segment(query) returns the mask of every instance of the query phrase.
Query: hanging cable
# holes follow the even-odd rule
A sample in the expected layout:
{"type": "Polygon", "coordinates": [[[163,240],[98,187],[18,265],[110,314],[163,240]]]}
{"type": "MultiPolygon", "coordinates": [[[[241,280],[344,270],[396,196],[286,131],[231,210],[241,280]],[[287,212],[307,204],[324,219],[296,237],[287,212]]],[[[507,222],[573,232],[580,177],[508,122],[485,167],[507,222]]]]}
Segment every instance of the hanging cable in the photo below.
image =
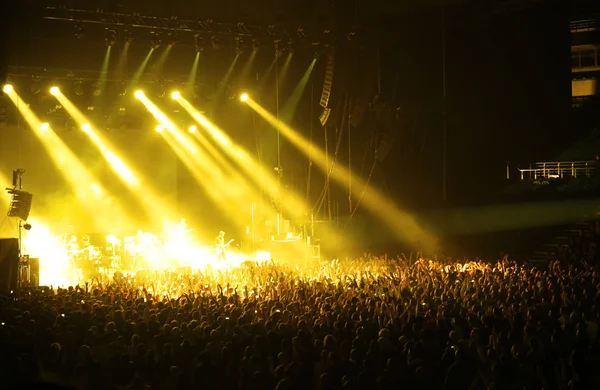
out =
{"type": "Polygon", "coordinates": [[[348,140],[348,197],[349,211],[352,212],[352,159],[351,138],[351,127],[350,118],[349,118],[351,114],[348,114],[347,124],[348,140]]]}
{"type": "Polygon", "coordinates": [[[312,163],[313,165],[312,156],[312,144],[314,116],[314,79],[311,84],[311,106],[310,115],[309,138],[309,154],[308,169],[306,189],[306,204],[307,210],[309,207],[310,199],[311,181],[312,163]]]}
{"type": "Polygon", "coordinates": [[[329,191],[332,174],[335,168],[339,155],[341,143],[345,127],[346,112],[347,107],[348,97],[346,97],[343,116],[343,121],[341,125],[341,129],[338,136],[336,147],[334,154],[334,159],[329,170],[328,170],[325,183],[322,191],[319,196],[318,200],[312,210],[317,209],[316,213],[319,213],[324,202],[327,196],[328,189],[329,191]]]}
{"type": "Polygon", "coordinates": [[[361,193],[361,194],[353,210],[344,226],[344,228],[346,228],[352,219],[359,207],[362,201],[367,188],[369,187],[372,175],[373,175],[377,162],[377,158],[375,156],[374,159],[369,175],[361,193]]]}

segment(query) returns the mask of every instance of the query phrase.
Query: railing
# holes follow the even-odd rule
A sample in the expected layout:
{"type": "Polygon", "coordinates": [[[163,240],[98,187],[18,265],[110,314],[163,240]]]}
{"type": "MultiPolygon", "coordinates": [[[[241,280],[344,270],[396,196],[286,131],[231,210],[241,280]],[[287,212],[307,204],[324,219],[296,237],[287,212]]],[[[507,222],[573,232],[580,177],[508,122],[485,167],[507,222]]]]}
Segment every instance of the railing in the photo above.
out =
{"type": "Polygon", "coordinates": [[[583,32],[596,31],[598,27],[599,23],[598,18],[591,18],[587,19],[579,20],[574,20],[570,22],[570,29],[571,33],[579,33],[583,32]]]}
{"type": "Polygon", "coordinates": [[[600,44],[587,44],[585,45],[580,45],[572,46],[571,50],[572,54],[572,72],[575,73],[589,72],[596,71],[600,70],[600,61],[599,54],[600,44]]]}
{"type": "Polygon", "coordinates": [[[592,160],[586,161],[573,161],[551,162],[539,162],[529,166],[529,168],[518,168],[522,180],[536,180],[541,178],[548,179],[559,179],[583,177],[590,177],[594,176],[596,168],[596,161],[592,160]]]}

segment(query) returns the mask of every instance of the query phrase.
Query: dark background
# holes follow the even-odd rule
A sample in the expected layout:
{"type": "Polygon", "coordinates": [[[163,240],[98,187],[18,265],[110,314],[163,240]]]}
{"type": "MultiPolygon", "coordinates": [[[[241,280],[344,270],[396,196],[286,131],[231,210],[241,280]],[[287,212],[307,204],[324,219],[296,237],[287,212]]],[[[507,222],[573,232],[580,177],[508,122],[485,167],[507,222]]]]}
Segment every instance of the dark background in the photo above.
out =
{"type": "MultiPolygon", "coordinates": [[[[352,169],[366,181],[382,138],[393,140],[389,153],[375,165],[370,183],[394,199],[401,208],[426,209],[483,203],[502,189],[506,162],[528,162],[554,158],[567,145],[582,135],[570,128],[570,45],[569,20],[573,5],[562,1],[499,2],[437,1],[420,2],[356,1],[169,1],[107,1],[64,1],[59,3],[71,7],[147,15],[246,23],[258,26],[276,25],[294,31],[300,25],[313,38],[324,42],[323,29],[331,29],[335,38],[336,59],[329,135],[333,140],[344,122],[342,116],[346,99],[370,106],[357,128],[351,126],[351,143],[345,135],[340,144],[339,163],[347,164],[350,158],[352,169]],[[447,120],[447,201],[442,195],[444,112],[447,120]],[[348,30],[356,33],[353,43],[343,39],[348,30]]],[[[241,56],[228,91],[215,101],[214,94],[235,53],[230,38],[222,37],[220,49],[203,51],[197,79],[203,90],[196,104],[200,107],[217,107],[210,117],[237,142],[256,155],[260,149],[266,167],[275,166],[276,149],[273,130],[233,98],[242,90],[265,83],[257,97],[268,110],[275,111],[275,85],[273,75],[264,80],[266,71],[273,58],[272,47],[260,51],[249,80],[240,79],[239,73],[249,54],[241,56]]],[[[73,23],[42,20],[44,12],[40,2],[11,2],[6,5],[4,36],[0,64],[29,67],[98,70],[104,55],[103,26],[86,26],[86,40],[73,38],[73,23]]],[[[322,147],[325,132],[317,120],[321,110],[318,106],[324,75],[325,59],[321,56],[316,65],[292,125],[306,137],[322,147]]],[[[214,226],[245,225],[225,220],[181,166],[175,172],[179,208],[195,219],[214,226]]],[[[303,194],[307,191],[308,159],[285,142],[282,146],[285,185],[303,194]]],[[[162,78],[175,80],[187,76],[195,53],[191,34],[182,34],[168,60],[162,78]]],[[[8,115],[8,125],[2,128],[0,167],[5,174],[29,159],[47,161],[42,152],[27,156],[25,148],[16,150],[11,143],[16,120],[8,115]]],[[[279,86],[281,107],[314,56],[309,45],[297,50],[287,79],[279,86]]],[[[148,30],[139,30],[129,52],[128,69],[131,74],[148,50],[148,30]]],[[[128,130],[135,141],[141,128],[153,135],[154,122],[136,104],[126,103],[139,130],[128,130]]],[[[348,189],[333,185],[332,199],[343,225],[349,213],[348,189]]],[[[314,204],[324,185],[324,175],[312,169],[310,204],[314,204]]],[[[360,210],[351,223],[357,233],[374,226],[360,210]]],[[[38,163],[46,166],[43,174],[30,180],[56,182],[60,174],[47,163],[38,163]]],[[[138,161],[140,171],[151,176],[158,159],[151,162],[138,161]]],[[[31,98],[43,113],[45,86],[43,92],[31,98]]],[[[141,146],[120,134],[123,144],[135,149],[141,146]]],[[[386,241],[385,229],[377,227],[378,242],[386,241]]],[[[43,185],[36,187],[36,196],[44,198],[43,185]]],[[[168,161],[173,156],[167,151],[157,156],[168,161]]],[[[87,105],[89,96],[82,96],[77,105],[87,105]]],[[[104,173],[103,181],[111,183],[110,173],[104,173]]],[[[29,82],[22,76],[14,84],[29,82]]],[[[111,57],[116,62],[119,45],[111,57]]],[[[353,188],[354,195],[360,194],[361,188],[353,188]]],[[[107,103],[107,112],[116,108],[107,103]]],[[[22,125],[18,131],[29,131],[22,125]]]]}

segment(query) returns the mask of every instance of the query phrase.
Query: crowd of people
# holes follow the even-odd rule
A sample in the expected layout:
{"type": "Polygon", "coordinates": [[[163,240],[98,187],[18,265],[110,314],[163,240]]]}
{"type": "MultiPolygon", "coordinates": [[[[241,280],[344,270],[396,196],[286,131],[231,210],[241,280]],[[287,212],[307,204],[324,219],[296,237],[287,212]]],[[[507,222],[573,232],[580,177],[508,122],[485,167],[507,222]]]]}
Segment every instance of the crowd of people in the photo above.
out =
{"type": "Polygon", "coordinates": [[[587,264],[598,264],[600,260],[600,252],[598,252],[598,245],[600,242],[600,221],[591,221],[583,225],[581,229],[574,231],[576,234],[570,237],[566,237],[566,241],[559,242],[554,253],[552,254],[554,258],[566,262],[584,262],[587,264]]]}
{"type": "Polygon", "coordinates": [[[0,300],[0,383],[8,385],[43,383],[82,389],[273,389],[284,390],[317,389],[587,389],[600,388],[600,373],[593,368],[600,363],[600,346],[598,342],[600,270],[587,265],[575,266],[554,262],[546,269],[529,268],[504,258],[496,263],[471,262],[464,263],[367,256],[361,259],[341,260],[312,265],[247,264],[236,269],[189,274],[118,276],[111,280],[95,280],[82,286],[21,291],[0,300]]]}

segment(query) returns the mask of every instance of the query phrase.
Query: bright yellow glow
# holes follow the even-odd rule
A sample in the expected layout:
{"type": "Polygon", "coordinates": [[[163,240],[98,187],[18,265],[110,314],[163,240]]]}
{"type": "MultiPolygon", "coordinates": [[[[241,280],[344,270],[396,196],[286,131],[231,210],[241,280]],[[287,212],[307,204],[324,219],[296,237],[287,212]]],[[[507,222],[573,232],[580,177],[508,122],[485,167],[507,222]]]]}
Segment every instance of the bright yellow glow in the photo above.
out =
{"type": "Polygon", "coordinates": [[[156,132],[162,133],[164,131],[164,127],[163,125],[159,125],[157,126],[156,127],[156,132]]]}
{"type": "Polygon", "coordinates": [[[260,262],[263,261],[269,261],[271,260],[271,256],[270,252],[264,251],[258,251],[255,256],[255,260],[260,262]]]}
{"type": "MultiPolygon", "coordinates": [[[[250,188],[246,179],[237,172],[228,171],[204,150],[199,149],[198,144],[184,132],[179,129],[151,100],[144,96],[140,100],[155,118],[165,129],[164,139],[171,146],[178,157],[201,186],[206,189],[207,194],[221,207],[226,215],[235,223],[243,226],[244,222],[251,218],[251,207],[252,199],[258,198],[258,193],[250,188]]],[[[182,97],[178,102],[186,100],[182,97]]],[[[197,131],[194,136],[198,135],[197,131]]]]}
{"type": "Polygon", "coordinates": [[[61,218],[64,212],[79,208],[79,211],[95,210],[81,218],[89,218],[92,230],[101,231],[109,231],[118,232],[131,227],[127,225],[131,222],[126,216],[116,198],[108,196],[93,176],[75,155],[53,131],[49,124],[43,124],[31,109],[28,104],[19,97],[17,93],[13,92],[7,95],[45,148],[59,172],[63,174],[77,200],[77,205],[70,205],[64,210],[58,205],[53,209],[56,214],[52,217],[61,218]],[[117,220],[119,225],[115,226],[117,220]]]}
{"type": "Polygon", "coordinates": [[[81,127],[81,128],[90,138],[93,143],[97,147],[116,174],[128,184],[137,185],[138,181],[134,174],[124,161],[113,152],[114,148],[110,144],[94,131],[86,116],[82,114],[66,96],[59,91],[56,95],[54,95],[59,102],[71,116],[81,127]]]}
{"type": "Polygon", "coordinates": [[[112,245],[120,245],[121,241],[114,235],[113,234],[109,234],[106,238],[106,242],[112,245]]]}
{"type": "MultiPolygon", "coordinates": [[[[278,199],[285,211],[285,215],[296,219],[309,218],[311,214],[304,201],[294,192],[278,184],[278,180],[270,169],[266,169],[241,147],[237,145],[220,129],[192,106],[186,99],[182,98],[178,102],[209,134],[222,151],[236,162],[238,167],[233,168],[229,176],[234,177],[239,174],[240,168],[243,172],[245,179],[253,181],[255,186],[266,192],[273,199],[278,199]]],[[[193,134],[200,141],[222,166],[230,165],[222,155],[215,156],[218,152],[210,142],[203,137],[201,132],[193,134]]],[[[345,245],[345,238],[330,229],[323,229],[323,238],[329,242],[335,242],[341,245],[345,245]]],[[[302,243],[298,242],[294,251],[303,251],[302,243]]],[[[266,218],[273,217],[271,210],[264,211],[266,218]]]]}
{"type": "Polygon", "coordinates": [[[54,86],[50,88],[50,94],[53,95],[57,95],[60,91],[58,87],[54,86]]]}
{"type": "Polygon", "coordinates": [[[176,100],[181,98],[181,96],[180,92],[176,91],[174,91],[171,96],[171,97],[173,97],[171,98],[176,100]]]}
{"type": "Polygon", "coordinates": [[[240,97],[240,99],[242,102],[246,102],[248,100],[249,96],[247,93],[243,93],[240,97]]]}
{"type": "Polygon", "coordinates": [[[65,287],[72,286],[77,284],[77,277],[66,246],[62,242],[61,237],[57,236],[44,221],[34,218],[30,218],[29,222],[32,226],[31,230],[24,232],[23,237],[23,253],[28,255],[32,258],[38,258],[40,267],[39,274],[39,281],[40,285],[57,287],[65,287]]]}
{"type": "Polygon", "coordinates": [[[3,90],[4,93],[9,93],[13,92],[13,86],[9,84],[5,84],[7,85],[4,85],[3,90]]]}
{"type": "Polygon", "coordinates": [[[144,92],[141,90],[137,90],[134,95],[136,98],[140,99],[144,96],[144,92]]]}
{"type": "MultiPolygon", "coordinates": [[[[163,199],[163,196],[155,192],[151,187],[141,182],[128,163],[118,155],[117,148],[112,144],[108,138],[104,137],[101,133],[94,131],[94,126],[89,123],[87,118],[64,94],[60,93],[56,95],[57,99],[71,116],[82,128],[93,144],[102,155],[113,171],[118,177],[137,197],[147,216],[151,217],[155,224],[162,222],[164,219],[171,220],[176,219],[175,213],[170,204],[163,199]]],[[[91,189],[96,193],[101,194],[101,187],[95,186],[91,189]]],[[[146,97],[142,95],[142,100],[146,97]]],[[[112,237],[111,241],[116,241],[112,237]]]]}
{"type": "Polygon", "coordinates": [[[191,126],[190,126],[188,130],[189,130],[190,133],[196,133],[197,129],[197,127],[193,125],[191,126]]]}
{"type": "Polygon", "coordinates": [[[312,155],[313,162],[324,172],[330,173],[333,179],[344,186],[348,186],[350,178],[354,186],[363,189],[362,193],[357,191],[362,198],[362,204],[370,211],[377,216],[389,226],[398,239],[406,241],[419,250],[437,250],[437,239],[422,229],[413,216],[397,207],[392,200],[382,195],[361,178],[355,175],[338,162],[333,168],[324,151],[313,145],[296,131],[277,118],[249,97],[246,102],[249,106],[274,127],[295,146],[307,155],[312,155]]]}

